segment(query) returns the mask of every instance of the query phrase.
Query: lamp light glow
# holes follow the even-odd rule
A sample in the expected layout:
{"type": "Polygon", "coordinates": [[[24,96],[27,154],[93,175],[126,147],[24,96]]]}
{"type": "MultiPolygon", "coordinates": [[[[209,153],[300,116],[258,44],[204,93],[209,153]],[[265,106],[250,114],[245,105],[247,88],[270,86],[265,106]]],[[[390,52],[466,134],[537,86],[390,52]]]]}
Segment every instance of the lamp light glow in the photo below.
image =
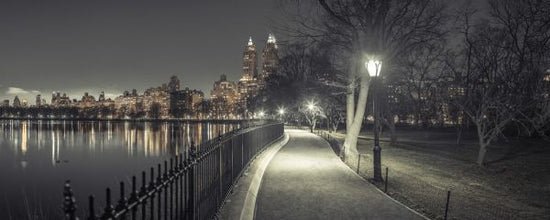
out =
{"type": "Polygon", "coordinates": [[[280,115],[284,115],[285,113],[285,109],[283,108],[279,108],[278,113],[280,115]]]}
{"type": "Polygon", "coordinates": [[[368,72],[368,73],[371,77],[375,77],[379,76],[382,64],[382,62],[378,60],[374,60],[370,59],[366,62],[365,61],[365,66],[368,72]]]}

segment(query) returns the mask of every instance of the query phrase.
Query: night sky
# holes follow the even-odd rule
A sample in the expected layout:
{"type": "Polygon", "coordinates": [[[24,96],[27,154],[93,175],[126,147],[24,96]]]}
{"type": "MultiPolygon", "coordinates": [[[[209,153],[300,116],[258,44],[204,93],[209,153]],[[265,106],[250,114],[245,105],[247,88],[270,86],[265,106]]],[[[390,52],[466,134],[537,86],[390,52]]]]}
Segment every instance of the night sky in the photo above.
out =
{"type": "Polygon", "coordinates": [[[0,8],[0,100],[9,98],[11,103],[16,94],[34,104],[35,95],[39,93],[49,102],[52,91],[66,92],[72,98],[81,98],[83,92],[88,91],[97,98],[98,93],[103,90],[111,97],[117,96],[125,90],[137,89],[141,94],[145,88],[156,86],[167,81],[171,75],[178,75],[183,86],[202,90],[209,95],[212,84],[222,73],[227,74],[231,81],[240,78],[242,62],[242,53],[250,34],[253,38],[259,52],[267,39],[268,33],[273,31],[271,24],[280,14],[273,0],[200,0],[172,1],[110,0],[76,1],[72,0],[32,1],[15,0],[11,1],[1,0],[0,8]]]}

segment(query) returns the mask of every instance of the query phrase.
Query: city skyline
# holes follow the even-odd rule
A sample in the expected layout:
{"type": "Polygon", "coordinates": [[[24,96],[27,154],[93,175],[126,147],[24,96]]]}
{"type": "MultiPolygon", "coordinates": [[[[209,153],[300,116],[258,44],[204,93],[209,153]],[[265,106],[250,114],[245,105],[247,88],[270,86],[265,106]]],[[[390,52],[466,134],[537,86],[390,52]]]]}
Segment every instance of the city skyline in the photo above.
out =
{"type": "Polygon", "coordinates": [[[241,1],[234,3],[193,2],[189,3],[167,2],[160,4],[150,4],[146,2],[136,2],[129,7],[122,3],[99,2],[80,4],[65,2],[58,4],[30,4],[10,2],[0,3],[0,18],[4,18],[0,25],[8,34],[0,37],[0,44],[4,50],[0,58],[3,64],[0,70],[0,100],[8,99],[12,101],[15,95],[32,103],[38,93],[47,98],[54,91],[65,93],[72,98],[79,97],[86,92],[97,97],[102,90],[107,97],[114,98],[126,90],[136,89],[141,92],[153,85],[159,84],[172,75],[178,76],[182,82],[182,86],[207,91],[220,74],[225,74],[232,80],[237,80],[241,77],[242,62],[241,51],[250,35],[261,49],[270,33],[274,32],[268,23],[275,18],[276,10],[273,1],[265,1],[241,1]],[[213,12],[206,15],[197,14],[204,9],[213,12]],[[113,10],[105,9],[113,6],[113,10]],[[148,29],[147,33],[140,30],[148,29]],[[71,18],[69,22],[63,19],[71,18]],[[109,33],[108,37],[102,34],[109,33]]]}
{"type": "MultiPolygon", "coordinates": [[[[147,86],[141,90],[136,88],[128,88],[120,89],[120,93],[109,93],[104,91],[106,90],[94,91],[82,90],[81,93],[75,92],[71,93],[59,88],[48,93],[36,90],[25,90],[21,88],[13,87],[8,87],[6,92],[0,100],[4,101],[8,100],[11,106],[15,99],[19,100],[21,103],[26,102],[27,106],[34,106],[38,97],[42,97],[41,104],[54,104],[44,97],[49,97],[49,95],[55,96],[59,96],[62,94],[67,97],[70,101],[75,100],[80,100],[84,96],[89,96],[98,97],[102,96],[106,99],[115,99],[126,95],[124,93],[136,90],[137,93],[144,93],[148,90],[165,84],[165,79],[160,79],[158,85],[151,85],[147,86]]],[[[266,61],[274,58],[262,58],[258,59],[261,63],[256,61],[254,64],[256,68],[254,79],[258,77],[262,78],[261,81],[263,81],[265,77],[276,70],[276,65],[270,63],[273,61],[266,61]],[[271,66],[267,67],[263,66],[265,62],[269,62],[271,66]],[[257,73],[262,71],[262,74],[257,73]]],[[[268,33],[262,50],[264,54],[267,48],[270,52],[273,46],[277,49],[275,37],[273,33],[268,33]]],[[[191,87],[186,85],[191,83],[183,81],[181,83],[181,88],[196,90],[208,93],[212,88],[212,83],[217,82],[216,81],[208,82],[211,86],[205,89],[191,87]]],[[[242,65],[240,75],[234,79],[229,79],[227,80],[237,82],[246,79],[245,74],[242,69],[242,65]]],[[[245,48],[249,47],[253,36],[249,36],[249,40],[247,42],[245,48]]],[[[227,77],[228,73],[221,73],[216,76],[224,75],[223,76],[227,77]]],[[[168,77],[178,77],[178,74],[173,74],[168,77]]],[[[277,53],[275,50],[275,57],[278,63],[277,53]]],[[[178,90],[180,85],[178,80],[178,90]]],[[[2,89],[2,85],[0,83],[0,89],[2,89]]],[[[252,44],[257,45],[256,41],[252,44]]],[[[245,63],[244,66],[249,65],[245,63]]],[[[256,54],[258,51],[254,51],[256,54]]]]}

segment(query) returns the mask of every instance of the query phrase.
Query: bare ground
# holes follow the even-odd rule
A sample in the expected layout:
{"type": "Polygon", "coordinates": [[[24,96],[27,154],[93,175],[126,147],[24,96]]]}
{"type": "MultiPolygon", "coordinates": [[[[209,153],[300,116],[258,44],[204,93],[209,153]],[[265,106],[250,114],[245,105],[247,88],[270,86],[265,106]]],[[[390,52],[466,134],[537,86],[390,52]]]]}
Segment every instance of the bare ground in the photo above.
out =
{"type": "MultiPolygon", "coordinates": [[[[464,145],[457,147],[455,143],[455,134],[451,131],[423,131],[407,130],[400,132],[397,146],[390,146],[385,136],[381,142],[382,154],[383,176],[387,167],[389,171],[388,180],[388,194],[410,207],[415,209],[434,219],[442,219],[445,213],[447,191],[451,191],[448,218],[453,219],[550,219],[550,143],[539,140],[510,140],[496,144],[489,149],[488,156],[488,164],[482,168],[474,163],[477,153],[477,147],[474,134],[466,134],[464,145]]],[[[358,146],[361,156],[359,161],[346,161],[349,166],[356,170],[359,162],[359,174],[368,179],[372,177],[372,134],[364,132],[359,140],[358,146]]],[[[342,142],[344,136],[341,132],[332,135],[342,142]]],[[[380,189],[384,191],[384,183],[375,183],[380,189]]]]}

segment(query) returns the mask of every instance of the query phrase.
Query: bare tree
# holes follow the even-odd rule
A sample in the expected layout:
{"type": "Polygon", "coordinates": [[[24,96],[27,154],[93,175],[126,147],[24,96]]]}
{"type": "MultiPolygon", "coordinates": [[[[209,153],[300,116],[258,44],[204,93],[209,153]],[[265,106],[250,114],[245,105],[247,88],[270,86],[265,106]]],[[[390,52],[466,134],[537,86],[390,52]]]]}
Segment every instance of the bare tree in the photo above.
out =
{"type": "Polygon", "coordinates": [[[548,65],[548,51],[550,36],[550,19],[547,15],[550,10],[550,3],[542,1],[530,0],[513,1],[509,0],[490,1],[491,13],[487,19],[472,26],[471,19],[476,12],[472,10],[465,10],[461,12],[463,16],[461,26],[464,42],[456,58],[459,62],[454,62],[455,66],[449,69],[454,78],[454,82],[465,90],[465,95],[463,99],[458,99],[456,103],[471,120],[477,129],[479,148],[477,163],[483,166],[489,145],[500,137],[504,137],[504,129],[535,106],[540,105],[539,99],[534,98],[539,91],[535,89],[541,80],[548,65]]]}
{"type": "Polygon", "coordinates": [[[326,117],[323,110],[315,101],[311,100],[309,101],[308,101],[306,105],[303,105],[298,108],[298,111],[303,114],[309,125],[310,129],[312,133],[315,129],[318,122],[321,118],[326,118],[326,117]]]}
{"type": "Polygon", "coordinates": [[[370,78],[364,66],[366,59],[378,59],[383,61],[382,75],[388,75],[395,71],[397,62],[400,57],[419,47],[441,38],[443,34],[440,28],[445,19],[444,12],[444,5],[434,0],[405,0],[401,1],[371,0],[366,1],[356,0],[329,1],[319,0],[317,5],[312,8],[298,4],[291,7],[297,8],[294,18],[291,32],[298,37],[304,37],[316,42],[330,42],[332,48],[338,56],[333,57],[340,66],[340,73],[344,73],[346,78],[345,83],[337,86],[347,89],[346,96],[346,136],[344,144],[344,153],[347,159],[354,159],[357,155],[357,140],[363,121],[369,88],[370,78]]]}

